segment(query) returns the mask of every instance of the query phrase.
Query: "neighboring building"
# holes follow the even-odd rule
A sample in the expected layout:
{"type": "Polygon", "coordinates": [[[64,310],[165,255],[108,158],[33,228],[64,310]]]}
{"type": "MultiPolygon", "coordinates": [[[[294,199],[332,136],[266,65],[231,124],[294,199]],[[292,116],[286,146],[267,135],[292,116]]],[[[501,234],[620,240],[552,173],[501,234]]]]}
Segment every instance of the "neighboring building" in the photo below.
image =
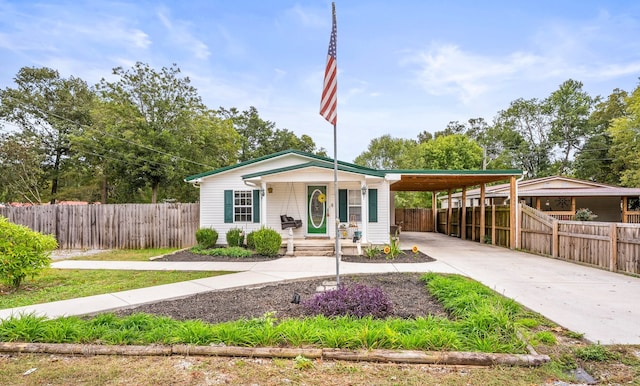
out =
{"type": "MultiPolygon", "coordinates": [[[[640,223],[640,188],[625,188],[560,176],[545,177],[518,182],[518,197],[520,202],[563,220],[571,220],[578,209],[587,208],[597,215],[596,221],[611,222],[623,222],[640,223]]],[[[508,183],[486,187],[486,205],[503,205],[508,203],[509,189],[508,183]]],[[[473,189],[466,192],[466,206],[478,206],[480,198],[480,189],[473,189]]],[[[461,207],[461,192],[452,195],[452,201],[453,207],[461,207]]],[[[447,198],[442,201],[443,207],[448,207],[447,198]]]]}
{"type": "Polygon", "coordinates": [[[338,198],[334,196],[334,160],[294,150],[288,150],[188,177],[184,180],[200,188],[200,227],[212,227],[223,236],[230,228],[241,228],[248,232],[267,226],[280,231],[284,238],[291,229],[295,238],[335,238],[336,229],[335,209],[337,204],[339,216],[336,222],[349,230],[357,231],[362,241],[377,244],[389,243],[390,226],[395,225],[394,212],[394,191],[438,191],[510,179],[514,180],[522,173],[517,170],[439,171],[427,170],[378,170],[344,162],[338,161],[338,198]]]}

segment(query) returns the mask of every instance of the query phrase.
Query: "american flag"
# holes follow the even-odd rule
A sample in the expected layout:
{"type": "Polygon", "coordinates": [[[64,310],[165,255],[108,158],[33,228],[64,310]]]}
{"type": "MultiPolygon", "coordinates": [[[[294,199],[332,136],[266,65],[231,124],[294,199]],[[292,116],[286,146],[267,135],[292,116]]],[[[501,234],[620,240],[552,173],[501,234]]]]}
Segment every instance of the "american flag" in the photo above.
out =
{"type": "Polygon", "coordinates": [[[324,117],[327,121],[335,126],[337,121],[337,62],[336,58],[337,46],[337,31],[336,22],[335,3],[332,3],[332,30],[329,44],[327,61],[326,65],[323,90],[320,108],[320,115],[324,117]]]}

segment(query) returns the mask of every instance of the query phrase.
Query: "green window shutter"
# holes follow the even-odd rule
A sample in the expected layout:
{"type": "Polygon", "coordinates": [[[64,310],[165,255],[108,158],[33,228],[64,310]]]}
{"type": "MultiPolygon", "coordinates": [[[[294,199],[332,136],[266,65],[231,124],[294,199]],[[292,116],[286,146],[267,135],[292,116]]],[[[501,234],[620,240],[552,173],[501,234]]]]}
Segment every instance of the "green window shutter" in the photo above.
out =
{"type": "Polygon", "coordinates": [[[225,190],[224,193],[224,222],[227,223],[233,223],[234,218],[233,207],[233,203],[234,195],[232,190],[225,190]]]}
{"type": "Polygon", "coordinates": [[[252,203],[253,207],[252,212],[253,218],[253,222],[256,223],[260,223],[260,191],[258,190],[253,190],[253,199],[252,203]]]}
{"type": "Polygon", "coordinates": [[[378,222],[378,189],[368,189],[368,210],[369,222],[374,223],[378,222]]]}
{"type": "Polygon", "coordinates": [[[339,197],[338,201],[339,209],[339,221],[342,222],[346,222],[348,221],[347,204],[348,206],[347,190],[345,189],[340,189],[339,192],[339,197]]]}

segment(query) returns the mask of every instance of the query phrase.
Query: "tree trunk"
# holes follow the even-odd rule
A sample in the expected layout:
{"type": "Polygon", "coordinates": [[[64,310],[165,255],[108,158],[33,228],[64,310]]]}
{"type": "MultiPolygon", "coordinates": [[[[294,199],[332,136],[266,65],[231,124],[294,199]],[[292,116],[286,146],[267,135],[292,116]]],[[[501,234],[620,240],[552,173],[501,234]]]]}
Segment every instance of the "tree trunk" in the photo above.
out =
{"type": "Polygon", "coordinates": [[[152,204],[156,204],[157,202],[157,197],[159,185],[159,183],[154,181],[153,183],[152,181],[152,195],[151,202],[152,204]]]}
{"type": "Polygon", "coordinates": [[[101,203],[103,204],[107,204],[108,196],[108,182],[107,177],[108,176],[104,175],[102,180],[101,195],[101,203]]]}

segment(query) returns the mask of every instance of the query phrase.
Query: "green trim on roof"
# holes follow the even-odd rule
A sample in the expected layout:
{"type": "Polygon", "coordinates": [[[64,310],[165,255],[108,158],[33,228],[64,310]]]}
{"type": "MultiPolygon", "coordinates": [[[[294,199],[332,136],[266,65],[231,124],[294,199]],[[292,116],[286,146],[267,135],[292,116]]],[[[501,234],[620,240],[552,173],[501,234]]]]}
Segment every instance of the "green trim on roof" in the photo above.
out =
{"type": "MultiPolygon", "coordinates": [[[[313,161],[310,162],[274,169],[267,170],[253,173],[241,176],[243,179],[247,179],[286,172],[313,167],[328,169],[333,169],[334,167],[333,163],[313,161]]],[[[338,164],[338,171],[349,172],[357,174],[374,176],[383,178],[385,174],[371,169],[367,170],[363,170],[349,166],[338,164]]]]}
{"type": "MultiPolygon", "coordinates": [[[[289,149],[246,161],[205,172],[189,176],[184,179],[185,182],[189,182],[193,180],[217,174],[267,160],[289,154],[295,154],[303,157],[312,158],[319,161],[329,162],[333,165],[334,160],[330,158],[319,156],[314,154],[292,149],[289,149]]],[[[372,172],[379,173],[379,171],[374,169],[354,164],[341,161],[338,160],[338,165],[342,165],[351,168],[369,172],[367,174],[372,172]]]]}
{"type": "Polygon", "coordinates": [[[412,174],[435,175],[521,175],[523,171],[518,169],[488,170],[437,170],[427,169],[423,170],[415,169],[400,169],[396,170],[385,170],[381,172],[388,174],[412,174]]]}

